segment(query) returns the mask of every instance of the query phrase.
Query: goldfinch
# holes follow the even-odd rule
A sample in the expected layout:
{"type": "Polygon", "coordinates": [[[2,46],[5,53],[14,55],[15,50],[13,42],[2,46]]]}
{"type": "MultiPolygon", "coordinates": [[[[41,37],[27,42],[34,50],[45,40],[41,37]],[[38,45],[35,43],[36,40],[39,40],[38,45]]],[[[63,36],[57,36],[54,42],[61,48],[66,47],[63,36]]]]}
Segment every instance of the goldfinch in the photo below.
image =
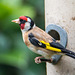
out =
{"type": "Polygon", "coordinates": [[[52,37],[44,31],[35,25],[34,21],[29,17],[27,16],[20,16],[18,19],[14,20],[11,21],[17,23],[18,23],[21,29],[22,34],[24,43],[25,43],[30,50],[38,54],[43,55],[39,57],[36,57],[35,59],[35,63],[42,63],[40,62],[44,59],[41,60],[41,58],[44,58],[42,57],[47,58],[43,60],[47,61],[47,60],[51,62],[52,62],[51,56],[55,54],[63,55],[61,54],[69,56],[75,59],[75,53],[71,51],[66,49],[59,43],[55,41],[53,37],[52,37]]]}

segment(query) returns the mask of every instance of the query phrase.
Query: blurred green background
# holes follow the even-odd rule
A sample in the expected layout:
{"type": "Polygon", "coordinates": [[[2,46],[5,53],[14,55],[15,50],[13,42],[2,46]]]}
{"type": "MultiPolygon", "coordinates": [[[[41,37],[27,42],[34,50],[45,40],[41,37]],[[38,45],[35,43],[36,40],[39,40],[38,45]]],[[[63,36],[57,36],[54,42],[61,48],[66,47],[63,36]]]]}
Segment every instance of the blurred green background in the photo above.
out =
{"type": "Polygon", "coordinates": [[[43,29],[44,29],[44,0],[0,0],[0,75],[44,75],[46,74],[45,63],[37,64],[35,64],[34,59],[36,56],[40,56],[38,55],[37,55],[29,50],[25,45],[22,39],[21,33],[19,25],[11,22],[11,20],[16,19],[21,16],[28,16],[30,17],[35,21],[36,25],[43,29]]]}

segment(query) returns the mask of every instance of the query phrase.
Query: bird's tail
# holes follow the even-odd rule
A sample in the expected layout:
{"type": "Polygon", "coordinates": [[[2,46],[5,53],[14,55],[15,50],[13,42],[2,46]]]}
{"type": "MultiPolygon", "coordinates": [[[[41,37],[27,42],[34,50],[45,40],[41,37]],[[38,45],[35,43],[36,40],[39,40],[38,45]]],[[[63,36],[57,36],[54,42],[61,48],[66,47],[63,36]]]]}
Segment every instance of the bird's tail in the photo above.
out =
{"type": "Polygon", "coordinates": [[[69,50],[65,49],[61,49],[62,52],[66,54],[64,55],[66,55],[75,59],[75,52],[73,52],[69,50]]]}

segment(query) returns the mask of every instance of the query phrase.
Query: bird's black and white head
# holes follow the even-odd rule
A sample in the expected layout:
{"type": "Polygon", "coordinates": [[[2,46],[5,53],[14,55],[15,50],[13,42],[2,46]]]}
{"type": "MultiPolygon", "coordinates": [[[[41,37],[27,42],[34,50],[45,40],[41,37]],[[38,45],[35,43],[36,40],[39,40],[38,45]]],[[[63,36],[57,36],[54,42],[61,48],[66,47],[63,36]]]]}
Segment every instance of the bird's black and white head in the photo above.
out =
{"type": "Polygon", "coordinates": [[[18,23],[21,29],[21,31],[28,31],[35,27],[34,21],[29,17],[27,16],[20,16],[19,19],[13,20],[12,21],[12,22],[18,23]]]}

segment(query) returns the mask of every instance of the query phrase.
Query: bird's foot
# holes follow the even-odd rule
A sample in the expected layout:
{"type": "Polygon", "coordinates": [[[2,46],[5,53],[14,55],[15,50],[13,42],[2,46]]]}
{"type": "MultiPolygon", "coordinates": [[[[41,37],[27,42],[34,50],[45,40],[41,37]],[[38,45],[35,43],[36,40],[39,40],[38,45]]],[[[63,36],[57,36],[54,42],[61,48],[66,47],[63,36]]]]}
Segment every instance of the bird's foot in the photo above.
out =
{"type": "Polygon", "coordinates": [[[43,59],[43,56],[38,56],[40,57],[36,57],[34,60],[36,61],[34,62],[38,64],[42,62],[41,59],[42,57],[43,59]]]}
{"type": "Polygon", "coordinates": [[[40,64],[38,63],[47,62],[52,63],[53,59],[52,58],[48,59],[43,58],[43,56],[39,56],[41,57],[36,57],[35,59],[35,63],[40,64]]]}
{"type": "Polygon", "coordinates": [[[38,57],[35,58],[35,63],[40,64],[38,63],[47,62],[54,64],[54,65],[57,64],[61,57],[61,55],[53,55],[50,59],[46,59],[42,56],[38,57]]]}

